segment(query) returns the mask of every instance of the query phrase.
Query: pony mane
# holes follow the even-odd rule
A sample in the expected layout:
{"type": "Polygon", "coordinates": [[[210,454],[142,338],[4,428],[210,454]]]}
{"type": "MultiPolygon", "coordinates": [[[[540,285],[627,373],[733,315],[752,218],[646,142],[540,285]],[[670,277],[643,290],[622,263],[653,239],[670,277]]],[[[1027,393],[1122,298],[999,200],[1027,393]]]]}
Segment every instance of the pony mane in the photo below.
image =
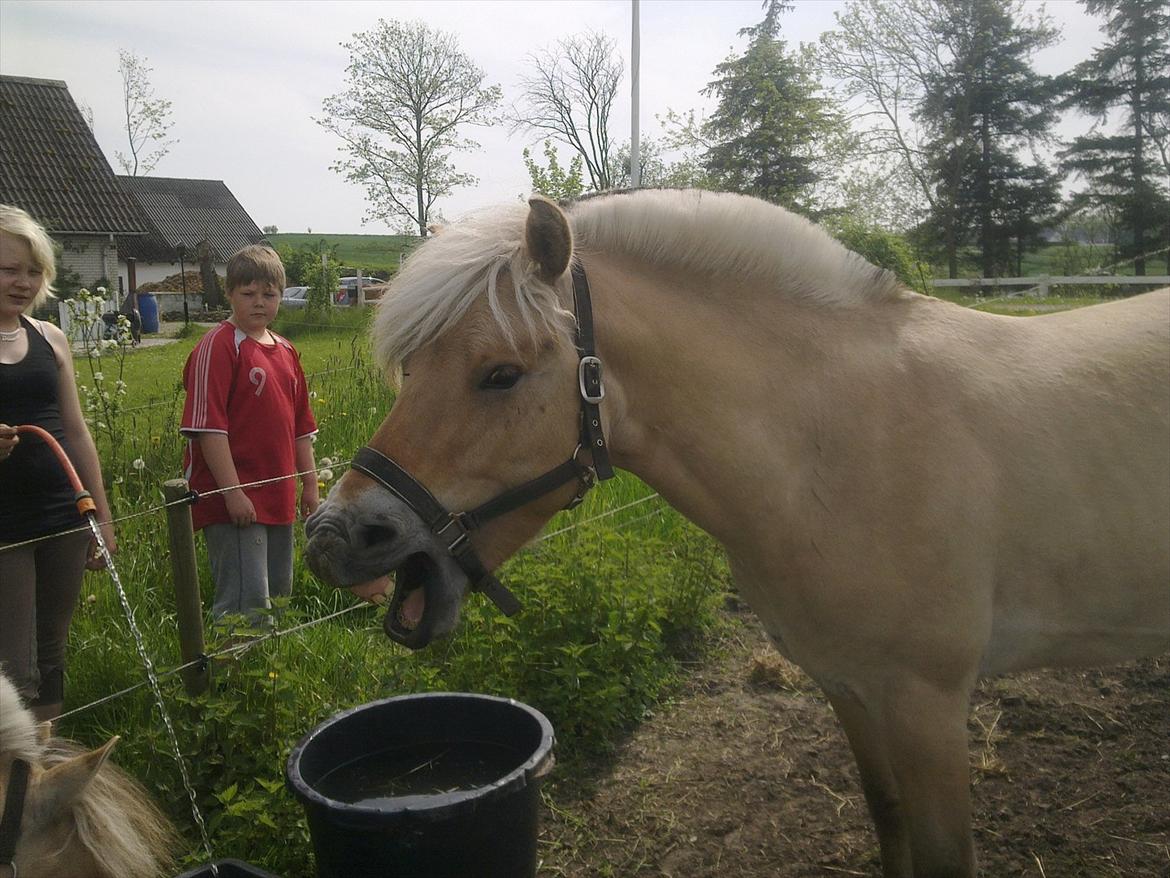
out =
{"type": "Polygon", "coordinates": [[[0,668],[0,756],[9,756],[33,763],[41,758],[44,749],[38,737],[37,724],[31,713],[24,705],[14,686],[0,668]]]}
{"type": "MultiPolygon", "coordinates": [[[[576,255],[612,252],[659,265],[669,264],[708,278],[734,276],[754,279],[784,295],[829,307],[848,307],[895,297],[903,287],[893,274],[874,266],[806,219],[783,208],[747,196],[698,190],[640,190],[585,198],[566,207],[576,255]]],[[[531,334],[543,330],[570,333],[574,320],[565,303],[571,300],[566,279],[555,289],[538,280],[523,248],[528,207],[520,203],[473,213],[424,243],[406,261],[379,304],[373,326],[374,356],[392,374],[406,356],[449,330],[485,292],[493,315],[510,341],[515,333],[499,301],[498,278],[505,269],[513,282],[521,320],[531,334]]]]}

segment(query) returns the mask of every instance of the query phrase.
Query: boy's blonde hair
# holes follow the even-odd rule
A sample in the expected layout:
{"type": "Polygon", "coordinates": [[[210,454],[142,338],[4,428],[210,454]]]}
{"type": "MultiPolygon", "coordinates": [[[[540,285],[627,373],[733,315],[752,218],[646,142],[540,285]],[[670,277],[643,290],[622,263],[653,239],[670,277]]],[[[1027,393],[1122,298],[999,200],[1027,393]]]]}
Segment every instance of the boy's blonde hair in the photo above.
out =
{"type": "Polygon", "coordinates": [[[227,267],[226,289],[228,293],[239,287],[247,285],[255,281],[259,281],[271,284],[279,291],[284,291],[286,280],[285,271],[279,256],[272,248],[262,245],[249,245],[236,252],[229,261],[227,267]]]}
{"type": "Polygon", "coordinates": [[[24,210],[7,204],[0,204],[0,233],[5,233],[21,240],[28,245],[34,263],[42,272],[42,283],[29,306],[25,309],[25,313],[29,313],[47,299],[54,296],[52,285],[56,275],[55,251],[52,240],[42,226],[38,223],[24,210]]]}

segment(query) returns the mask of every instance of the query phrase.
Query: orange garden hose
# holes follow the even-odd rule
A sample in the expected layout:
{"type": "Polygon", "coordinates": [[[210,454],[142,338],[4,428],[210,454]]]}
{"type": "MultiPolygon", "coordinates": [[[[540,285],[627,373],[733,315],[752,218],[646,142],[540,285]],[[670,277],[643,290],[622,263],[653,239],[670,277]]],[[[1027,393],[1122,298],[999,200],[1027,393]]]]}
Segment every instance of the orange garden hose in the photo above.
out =
{"type": "Polygon", "coordinates": [[[78,511],[83,518],[96,513],[96,505],[89,491],[85,489],[70,459],[56,439],[47,431],[37,425],[21,425],[14,428],[17,433],[25,433],[35,435],[42,439],[54,453],[65,472],[75,493],[75,503],[78,511]]]}

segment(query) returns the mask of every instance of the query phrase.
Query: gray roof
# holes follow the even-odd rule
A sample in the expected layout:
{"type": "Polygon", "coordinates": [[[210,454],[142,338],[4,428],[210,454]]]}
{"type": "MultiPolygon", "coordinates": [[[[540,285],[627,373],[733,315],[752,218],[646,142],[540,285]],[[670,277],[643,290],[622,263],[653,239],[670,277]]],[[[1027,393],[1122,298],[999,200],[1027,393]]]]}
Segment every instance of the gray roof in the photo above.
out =
{"type": "Polygon", "coordinates": [[[141,235],[147,227],[136,207],[119,186],[107,161],[63,81],[0,75],[0,202],[24,208],[52,233],[79,233],[141,235]]]}
{"type": "Polygon", "coordinates": [[[181,244],[185,246],[190,261],[195,261],[196,247],[205,239],[211,247],[215,261],[224,263],[240,248],[262,240],[265,236],[222,181],[134,176],[118,176],[117,181],[137,203],[153,227],[145,238],[119,241],[119,254],[150,262],[177,262],[176,247],[181,244]]]}

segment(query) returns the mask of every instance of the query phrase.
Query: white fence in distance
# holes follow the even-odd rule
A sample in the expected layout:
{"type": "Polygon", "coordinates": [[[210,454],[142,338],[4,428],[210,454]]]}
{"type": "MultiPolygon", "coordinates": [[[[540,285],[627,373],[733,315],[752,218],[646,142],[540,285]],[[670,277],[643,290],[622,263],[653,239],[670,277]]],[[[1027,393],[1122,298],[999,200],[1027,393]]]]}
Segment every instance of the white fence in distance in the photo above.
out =
{"type": "MultiPolygon", "coordinates": [[[[943,287],[1029,287],[1035,290],[1034,295],[1048,296],[1052,286],[1087,285],[1144,285],[1154,287],[1170,286],[1170,275],[1147,275],[1145,276],[1048,276],[993,278],[972,278],[938,279],[930,281],[930,286],[938,288],[943,287]]],[[[1003,295],[1014,296],[1028,295],[1028,290],[1003,292],[1003,295]]]]}

